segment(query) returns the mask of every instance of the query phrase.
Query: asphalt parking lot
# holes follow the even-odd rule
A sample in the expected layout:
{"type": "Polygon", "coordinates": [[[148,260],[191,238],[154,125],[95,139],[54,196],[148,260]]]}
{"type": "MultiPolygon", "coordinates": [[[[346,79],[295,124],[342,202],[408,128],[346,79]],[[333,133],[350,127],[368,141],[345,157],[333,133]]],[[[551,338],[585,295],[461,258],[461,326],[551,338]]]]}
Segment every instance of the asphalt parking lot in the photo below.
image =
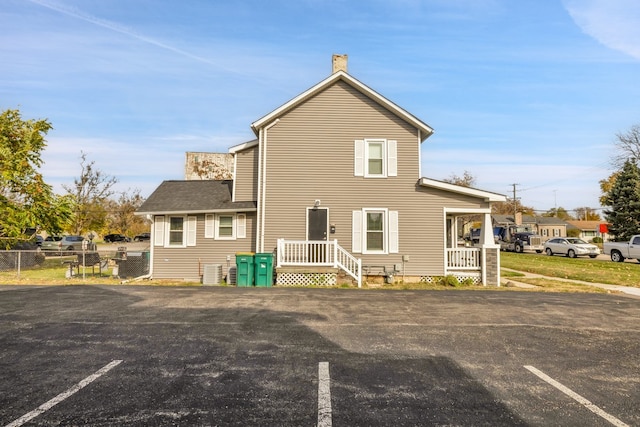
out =
{"type": "Polygon", "coordinates": [[[579,426],[640,425],[640,300],[612,294],[553,294],[495,291],[392,291],[325,289],[119,286],[0,286],[0,426],[62,426],[180,425],[403,426],[579,426]]]}

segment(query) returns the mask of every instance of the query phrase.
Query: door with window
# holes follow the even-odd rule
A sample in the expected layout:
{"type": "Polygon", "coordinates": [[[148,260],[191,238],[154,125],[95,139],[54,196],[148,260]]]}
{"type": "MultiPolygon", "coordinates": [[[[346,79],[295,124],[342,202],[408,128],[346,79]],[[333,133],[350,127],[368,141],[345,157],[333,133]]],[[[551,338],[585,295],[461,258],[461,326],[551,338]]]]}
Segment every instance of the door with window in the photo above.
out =
{"type": "MultiPolygon", "coordinates": [[[[327,241],[328,221],[328,208],[323,208],[316,207],[307,209],[307,241],[327,241]]],[[[309,243],[308,252],[308,258],[310,262],[326,262],[327,258],[326,254],[327,248],[325,243],[309,243]]]]}

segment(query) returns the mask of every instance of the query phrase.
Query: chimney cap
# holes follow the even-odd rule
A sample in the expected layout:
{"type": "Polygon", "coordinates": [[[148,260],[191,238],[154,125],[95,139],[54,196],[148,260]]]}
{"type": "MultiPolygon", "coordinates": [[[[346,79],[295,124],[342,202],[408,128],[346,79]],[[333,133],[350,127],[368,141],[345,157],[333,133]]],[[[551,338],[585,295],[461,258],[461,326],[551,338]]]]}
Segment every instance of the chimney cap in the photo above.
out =
{"type": "Polygon", "coordinates": [[[332,57],[332,74],[337,72],[340,71],[347,72],[347,67],[348,55],[346,54],[333,54],[332,57]]]}

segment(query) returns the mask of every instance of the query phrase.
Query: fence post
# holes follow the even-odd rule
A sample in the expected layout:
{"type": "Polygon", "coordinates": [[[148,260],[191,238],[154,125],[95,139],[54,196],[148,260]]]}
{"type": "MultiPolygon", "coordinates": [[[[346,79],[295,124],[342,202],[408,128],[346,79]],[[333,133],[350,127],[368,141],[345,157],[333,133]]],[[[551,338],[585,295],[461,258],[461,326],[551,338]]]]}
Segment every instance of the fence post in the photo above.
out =
{"type": "Polygon", "coordinates": [[[21,252],[23,251],[18,251],[17,256],[17,277],[19,280],[20,276],[21,260],[21,252]]]}

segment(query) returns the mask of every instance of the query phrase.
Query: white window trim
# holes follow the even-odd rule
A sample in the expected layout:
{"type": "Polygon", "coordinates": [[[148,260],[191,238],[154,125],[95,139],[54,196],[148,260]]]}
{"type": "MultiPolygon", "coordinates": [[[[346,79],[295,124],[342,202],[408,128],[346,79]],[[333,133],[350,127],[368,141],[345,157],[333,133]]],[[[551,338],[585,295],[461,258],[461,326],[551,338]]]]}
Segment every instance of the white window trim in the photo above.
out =
{"type": "Polygon", "coordinates": [[[363,208],[362,223],[362,241],[362,254],[388,254],[388,209],[384,208],[363,208]],[[367,250],[367,214],[373,212],[382,212],[384,216],[383,221],[383,250],[367,250]]]}
{"type": "Polygon", "coordinates": [[[215,240],[236,240],[236,236],[237,222],[236,214],[217,214],[215,217],[215,240]],[[220,230],[220,217],[232,217],[232,236],[220,236],[219,232],[220,230]]]}
{"type": "Polygon", "coordinates": [[[155,216],[155,230],[154,232],[155,246],[161,246],[167,248],[182,248],[190,246],[196,246],[197,226],[197,216],[167,215],[169,216],[155,216]],[[183,222],[182,239],[182,243],[179,244],[175,243],[174,244],[170,243],[170,231],[171,218],[181,218],[183,222]]]}
{"type": "Polygon", "coordinates": [[[369,139],[357,140],[354,141],[354,176],[361,176],[367,178],[385,178],[397,176],[398,172],[398,164],[397,141],[383,138],[367,138],[369,139]],[[371,144],[382,144],[382,174],[373,174],[369,173],[369,148],[371,144]]]}
{"type": "Polygon", "coordinates": [[[387,163],[388,159],[387,146],[387,141],[384,139],[364,139],[364,176],[367,178],[387,178],[387,163]],[[381,144],[382,160],[382,174],[371,174],[369,171],[369,147],[374,144],[381,144]]]}
{"type": "Polygon", "coordinates": [[[186,216],[174,215],[168,215],[165,222],[164,241],[164,248],[183,248],[187,246],[188,221],[186,216]],[[183,222],[182,237],[182,243],[179,244],[175,243],[170,243],[170,237],[171,229],[170,231],[171,221],[172,218],[181,218],[183,222]]]}
{"type": "Polygon", "coordinates": [[[376,255],[386,255],[392,253],[399,253],[399,212],[390,210],[386,208],[362,208],[364,209],[352,211],[352,253],[358,253],[376,255]],[[383,250],[379,251],[367,250],[367,227],[366,220],[368,212],[383,212],[384,216],[383,225],[383,250]]]}

